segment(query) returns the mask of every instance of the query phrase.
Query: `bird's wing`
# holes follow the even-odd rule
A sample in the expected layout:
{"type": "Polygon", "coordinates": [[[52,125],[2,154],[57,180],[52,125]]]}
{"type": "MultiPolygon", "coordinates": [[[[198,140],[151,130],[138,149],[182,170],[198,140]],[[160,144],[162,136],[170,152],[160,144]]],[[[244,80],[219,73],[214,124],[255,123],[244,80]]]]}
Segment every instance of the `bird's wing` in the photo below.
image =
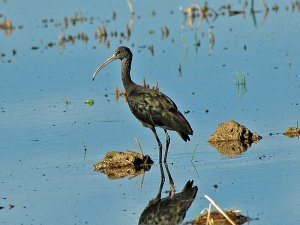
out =
{"type": "Polygon", "coordinates": [[[167,129],[172,129],[172,121],[174,120],[174,116],[178,113],[181,115],[177,108],[176,104],[167,96],[160,92],[150,89],[146,89],[142,88],[144,89],[139,89],[132,91],[128,97],[129,106],[132,112],[138,119],[144,123],[149,124],[155,126],[165,127],[167,129]]]}

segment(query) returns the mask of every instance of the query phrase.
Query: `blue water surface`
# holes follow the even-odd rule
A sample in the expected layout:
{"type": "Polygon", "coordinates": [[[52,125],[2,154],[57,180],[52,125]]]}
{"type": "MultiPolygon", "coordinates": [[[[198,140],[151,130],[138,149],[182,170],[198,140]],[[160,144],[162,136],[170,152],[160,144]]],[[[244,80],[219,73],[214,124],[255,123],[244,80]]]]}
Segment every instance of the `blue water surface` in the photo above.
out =
{"type": "MultiPolygon", "coordinates": [[[[196,17],[193,23],[186,21],[181,9],[185,9],[195,3],[204,6],[204,1],[133,1],[135,15],[131,15],[126,1],[109,1],[83,0],[68,1],[8,0],[0,2],[0,23],[6,18],[12,21],[14,28],[9,36],[0,29],[0,137],[0,208],[0,224],[138,224],[139,218],[149,201],[156,197],[160,184],[157,143],[151,131],[143,127],[131,113],[123,97],[115,101],[115,85],[123,92],[120,76],[120,62],[114,62],[103,69],[93,83],[91,77],[95,69],[120,45],[127,45],[133,51],[132,79],[142,85],[144,77],[149,86],[159,85],[160,90],[173,99],[189,121],[194,131],[191,141],[186,144],[175,132],[170,132],[171,142],[168,160],[176,190],[180,191],[188,180],[193,180],[198,187],[198,193],[183,222],[194,220],[208,203],[203,194],[211,196],[225,209],[236,208],[254,220],[249,223],[255,225],[264,224],[299,224],[300,193],[299,139],[270,134],[284,131],[288,127],[296,127],[299,120],[299,109],[300,13],[298,9],[291,10],[291,3],[283,1],[267,1],[270,10],[266,16],[261,1],[254,1],[255,17],[251,13],[251,1],[231,2],[208,1],[208,6],[219,14],[215,19],[209,16],[200,23],[200,17],[196,17]],[[110,151],[138,150],[135,138],[139,139],[145,154],[149,154],[155,163],[142,180],[142,176],[113,180],[93,170],[93,165],[100,160],[110,151]],[[221,154],[206,141],[218,125],[226,120],[235,120],[261,135],[263,139],[239,156],[232,157],[221,154]],[[220,10],[221,6],[231,4],[232,9],[241,10],[245,5],[245,14],[229,16],[227,10],[220,10]],[[98,43],[97,28],[107,28],[108,36],[106,42],[98,43]],[[59,43],[62,36],[76,36],[74,43],[68,41],[63,48],[59,43]],[[77,39],[78,33],[84,33],[88,38],[87,43],[77,39]],[[81,17],[82,21],[73,26],[70,19],[81,17]],[[92,107],[83,103],[88,99],[93,99],[95,103],[92,107]],[[166,38],[162,31],[166,26],[170,34],[166,38]],[[214,46],[210,47],[210,32],[214,37],[214,46]],[[127,26],[131,26],[131,36],[127,38],[127,26]],[[276,3],[279,7],[278,13],[271,9],[276,3]],[[240,79],[245,79],[246,85],[238,85],[240,79]],[[69,21],[68,28],[64,24],[64,17],[69,21]],[[110,34],[116,31],[117,37],[110,34]],[[148,47],[154,50],[153,55],[148,47]]],[[[162,195],[166,197],[169,186],[166,180],[162,195]]],[[[164,131],[158,130],[159,135],[164,144],[164,131]]]]}

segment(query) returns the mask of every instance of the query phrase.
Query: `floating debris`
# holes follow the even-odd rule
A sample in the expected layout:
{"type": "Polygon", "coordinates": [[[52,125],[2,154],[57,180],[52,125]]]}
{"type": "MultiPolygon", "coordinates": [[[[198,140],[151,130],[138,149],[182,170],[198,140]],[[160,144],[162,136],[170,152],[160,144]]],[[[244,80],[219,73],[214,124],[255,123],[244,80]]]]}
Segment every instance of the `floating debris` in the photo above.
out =
{"type": "Polygon", "coordinates": [[[229,210],[225,211],[216,203],[217,202],[207,195],[203,196],[210,202],[208,208],[203,209],[199,216],[195,220],[185,223],[185,225],[189,225],[187,224],[194,225],[241,225],[251,220],[249,217],[241,215],[239,210],[229,210]],[[212,206],[218,211],[211,211],[212,206]]]}
{"type": "Polygon", "coordinates": [[[99,44],[103,43],[105,45],[109,48],[108,45],[110,44],[108,44],[109,42],[107,40],[108,33],[104,25],[102,25],[102,28],[100,27],[97,28],[96,39],[97,39],[99,44]]]}
{"type": "Polygon", "coordinates": [[[236,89],[238,96],[243,96],[247,91],[246,84],[246,80],[245,73],[244,73],[240,71],[236,71],[235,75],[236,85],[236,89]]]}
{"type": "Polygon", "coordinates": [[[287,128],[283,134],[284,135],[290,138],[299,137],[300,135],[300,129],[297,127],[290,127],[288,128],[287,128]]]}
{"type": "Polygon", "coordinates": [[[213,49],[215,44],[215,40],[214,35],[211,29],[209,29],[209,35],[210,49],[213,49]]]}
{"type": "Polygon", "coordinates": [[[117,14],[114,10],[112,13],[112,20],[116,20],[117,14]]]}
{"type": "Polygon", "coordinates": [[[10,35],[12,34],[13,26],[12,21],[8,19],[5,17],[4,16],[4,20],[3,23],[0,23],[0,30],[3,29],[6,35],[10,35]]]}
{"type": "Polygon", "coordinates": [[[123,178],[127,176],[134,177],[144,173],[150,169],[153,162],[150,157],[150,156],[135,152],[131,151],[123,152],[112,151],[107,153],[103,160],[95,164],[94,167],[95,171],[99,171],[107,175],[109,179],[118,179],[123,178]]]}
{"type": "Polygon", "coordinates": [[[272,10],[275,12],[278,12],[279,11],[279,7],[278,4],[274,3],[273,8],[272,6],[272,10]]]}
{"type": "Polygon", "coordinates": [[[47,45],[48,48],[51,48],[55,46],[56,44],[53,42],[49,42],[47,45]]]}
{"type": "Polygon", "coordinates": [[[233,10],[229,9],[228,12],[228,16],[231,16],[229,17],[234,16],[241,14],[245,15],[246,11],[244,10],[233,10]]]}
{"type": "MultiPolygon", "coordinates": [[[[63,32],[60,36],[59,39],[59,45],[61,49],[63,49],[65,48],[65,44],[68,43],[72,43],[70,44],[74,45],[76,40],[81,41],[85,43],[87,43],[89,39],[87,34],[83,32],[81,32],[76,35],[65,35],[63,32]]],[[[54,43],[51,43],[52,47],[53,46],[52,44],[54,43]]]]}
{"type": "Polygon", "coordinates": [[[197,54],[198,49],[201,45],[200,38],[198,38],[196,32],[195,35],[195,42],[194,44],[196,51],[197,54]]]}
{"type": "Polygon", "coordinates": [[[72,25],[75,26],[76,26],[77,23],[83,23],[84,19],[85,20],[87,19],[82,15],[84,14],[80,14],[80,16],[76,15],[73,17],[72,17],[69,19],[72,25]]]}
{"type": "Polygon", "coordinates": [[[134,15],[135,13],[133,5],[132,0],[127,0],[127,2],[131,15],[134,15]]]}
{"type": "Polygon", "coordinates": [[[86,104],[90,106],[94,105],[94,100],[92,99],[88,99],[85,101],[85,105],[86,104]]]}
{"type": "Polygon", "coordinates": [[[67,29],[69,24],[68,19],[67,17],[64,17],[64,28],[67,29]]]}
{"type": "Polygon", "coordinates": [[[77,34],[77,39],[84,42],[85,43],[87,43],[89,39],[86,33],[82,32],[81,32],[77,34]]]}
{"type": "Polygon", "coordinates": [[[179,61],[178,70],[179,74],[178,75],[181,79],[182,76],[182,66],[180,62],[179,61]]]}
{"type": "Polygon", "coordinates": [[[267,13],[269,11],[269,7],[268,6],[265,2],[266,1],[262,0],[260,1],[264,8],[267,13]]]}
{"type": "Polygon", "coordinates": [[[216,13],[216,11],[209,7],[208,6],[207,2],[206,1],[204,5],[202,8],[199,4],[193,3],[184,10],[183,7],[180,7],[180,11],[184,14],[187,25],[190,26],[192,25],[196,17],[200,17],[199,21],[197,24],[197,28],[199,28],[200,27],[203,20],[208,18],[212,18],[212,20],[215,20],[218,15],[218,13],[216,13]]]}
{"type": "Polygon", "coordinates": [[[161,27],[162,39],[168,38],[170,32],[169,31],[168,27],[166,26],[165,25],[162,29],[161,27]]]}
{"type": "Polygon", "coordinates": [[[127,41],[128,39],[129,41],[131,34],[131,26],[130,25],[126,25],[127,41]]]}
{"type": "Polygon", "coordinates": [[[154,56],[154,46],[152,45],[147,48],[150,50],[152,56],[154,56]]]}

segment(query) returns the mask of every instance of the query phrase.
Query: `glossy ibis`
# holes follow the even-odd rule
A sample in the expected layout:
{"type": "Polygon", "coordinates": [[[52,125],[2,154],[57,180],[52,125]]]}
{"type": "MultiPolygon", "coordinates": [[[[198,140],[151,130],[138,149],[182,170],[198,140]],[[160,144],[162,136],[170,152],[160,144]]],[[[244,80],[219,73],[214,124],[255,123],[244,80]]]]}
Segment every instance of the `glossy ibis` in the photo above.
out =
{"type": "Polygon", "coordinates": [[[193,130],[188,122],[182,114],[177,108],[176,104],[166,95],[158,91],[144,87],[133,82],[130,75],[132,56],[131,50],[127,47],[121,46],[103,63],[95,71],[92,78],[94,80],[98,72],[109,63],[117,59],[120,59],[122,64],[121,71],[121,75],[128,101],[129,108],[136,118],[146,127],[151,129],[157,141],[159,149],[159,163],[162,163],[162,145],[154,127],[159,127],[163,128],[166,136],[166,147],[164,157],[164,163],[167,159],[168,148],[170,143],[170,139],[167,130],[172,130],[178,133],[184,141],[190,140],[189,135],[193,135],[193,130]]]}
{"type": "MultiPolygon", "coordinates": [[[[160,164],[161,176],[161,181],[158,194],[154,199],[150,200],[147,206],[143,211],[139,219],[139,225],[144,225],[157,224],[166,225],[164,224],[172,225],[181,224],[185,217],[187,212],[194,200],[197,194],[198,187],[193,185],[193,180],[187,181],[184,187],[181,192],[177,193],[173,192],[172,187],[171,188],[169,196],[165,197],[166,198],[161,198],[161,194],[165,179],[164,178],[164,174],[162,164],[160,164]]],[[[169,180],[172,179],[167,164],[165,164],[167,172],[168,172],[169,180]]]]}

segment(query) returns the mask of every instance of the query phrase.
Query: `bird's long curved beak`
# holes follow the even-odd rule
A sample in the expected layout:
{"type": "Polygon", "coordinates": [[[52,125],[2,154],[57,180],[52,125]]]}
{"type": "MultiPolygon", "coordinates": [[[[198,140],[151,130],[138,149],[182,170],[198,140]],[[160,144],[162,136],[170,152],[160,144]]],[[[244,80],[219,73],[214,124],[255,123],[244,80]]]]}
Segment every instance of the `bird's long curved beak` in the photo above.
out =
{"type": "Polygon", "coordinates": [[[114,53],[112,56],[110,56],[107,60],[97,67],[97,68],[94,73],[92,77],[92,80],[95,80],[96,76],[100,70],[108,64],[116,59],[116,57],[114,53]]]}

